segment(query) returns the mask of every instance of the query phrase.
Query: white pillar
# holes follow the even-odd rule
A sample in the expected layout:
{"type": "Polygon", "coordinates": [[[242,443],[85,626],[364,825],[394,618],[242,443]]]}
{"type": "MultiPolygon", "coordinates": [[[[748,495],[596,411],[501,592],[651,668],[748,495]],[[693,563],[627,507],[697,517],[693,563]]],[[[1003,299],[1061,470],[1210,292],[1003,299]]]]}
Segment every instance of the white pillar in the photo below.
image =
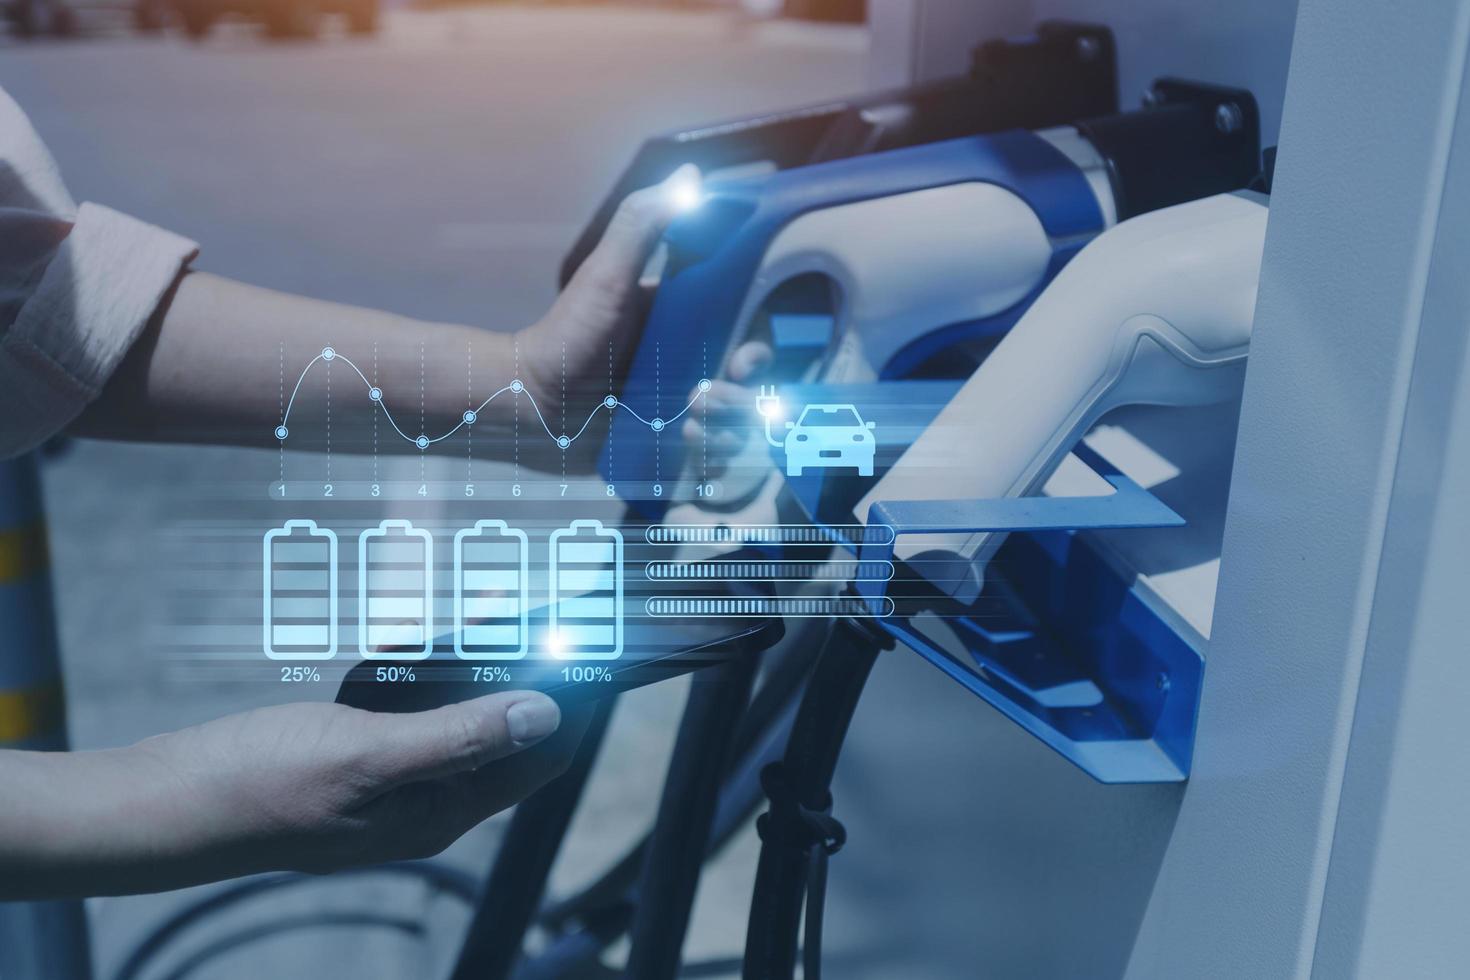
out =
{"type": "Polygon", "coordinates": [[[1222,571],[1193,771],[1131,964],[1131,975],[1209,977],[1470,976],[1463,918],[1470,901],[1470,788],[1461,721],[1470,668],[1465,626],[1470,587],[1463,556],[1470,534],[1470,377],[1466,361],[1470,123],[1465,74],[1470,0],[1405,7],[1373,0],[1303,0],[1299,13],[1227,525],[1222,571]]]}

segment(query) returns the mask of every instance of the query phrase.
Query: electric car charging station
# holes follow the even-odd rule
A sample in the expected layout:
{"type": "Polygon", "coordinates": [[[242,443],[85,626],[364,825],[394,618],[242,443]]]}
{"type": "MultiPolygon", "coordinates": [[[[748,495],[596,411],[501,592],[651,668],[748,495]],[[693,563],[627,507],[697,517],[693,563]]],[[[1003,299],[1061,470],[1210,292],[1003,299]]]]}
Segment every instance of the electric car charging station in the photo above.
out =
{"type": "MultiPolygon", "coordinates": [[[[1159,44],[1131,56],[1121,44],[1119,76],[1136,80],[1153,66],[1218,63],[1229,71],[1211,80],[1151,79],[1144,88],[1148,109],[1099,121],[924,141],[799,165],[773,160],[766,175],[709,181],[702,208],[671,227],[663,274],[631,377],[690,389],[743,341],[769,343],[783,375],[762,388],[765,440],[750,440],[779,470],[740,497],[743,508],[647,501],[649,518],[725,530],[728,551],[751,546],[777,560],[794,552],[739,528],[808,521],[829,529],[834,560],[907,571],[852,580],[845,588],[863,601],[832,628],[789,631],[787,643],[824,643],[815,664],[803,668],[798,707],[776,715],[774,744],[741,731],[717,814],[749,801],[760,769],[762,854],[748,921],[745,977],[817,976],[829,863],[840,868],[839,849],[863,847],[839,821],[848,799],[830,790],[846,728],[874,696],[858,700],[878,652],[918,654],[1099,785],[1117,786],[1123,814],[1138,811],[1127,784],[1183,785],[1183,795],[1153,797],[1183,814],[1202,751],[1214,639],[1224,625],[1219,597],[1231,527],[1232,474],[1252,433],[1245,370],[1269,266],[1268,219],[1280,186],[1260,145],[1291,142],[1280,132],[1284,66],[1266,55],[1290,43],[1290,17],[1261,6],[1213,36],[1206,22],[1173,37],[1148,4],[1121,12],[1128,37],[1159,44]],[[781,467],[791,450],[769,431],[780,405],[858,405],[878,436],[877,482],[845,467],[797,476],[781,467]],[[1263,38],[1255,52],[1231,45],[1254,30],[1263,38]]],[[[1139,932],[1113,945],[1065,923],[1043,927],[995,975],[1296,975],[1323,971],[1295,945],[1265,943],[1263,897],[1302,931],[1319,921],[1330,893],[1300,891],[1281,867],[1262,891],[1238,873],[1204,869],[1238,859],[1209,847],[1211,819],[1224,839],[1243,841],[1233,814],[1218,813],[1164,852],[1168,906],[1138,908],[1139,932]],[[1242,889],[1231,919],[1250,935],[1219,931],[1217,882],[1242,889]],[[1106,968],[1088,958],[1108,948],[1106,968]]],[[[956,59],[955,37],[974,37],[982,20],[969,4],[893,3],[875,10],[875,65],[891,77],[927,81],[956,59]]],[[[561,937],[536,964],[590,951],[614,901],[607,879],[550,909],[545,922],[561,937]]],[[[615,421],[604,477],[635,461],[677,469],[680,445],[615,421]]],[[[710,820],[672,769],[643,882],[700,848],[657,848],[676,786],[690,808],[678,821],[710,820]]],[[[994,794],[993,836],[1036,819],[1024,780],[994,794]]],[[[1238,759],[1219,777],[1267,793],[1274,764],[1238,759]]],[[[629,976],[676,976],[676,952],[645,957],[636,931],[629,976]]],[[[1250,820],[1266,841],[1306,829],[1274,825],[1267,805],[1250,820]]],[[[1321,962],[1365,969],[1345,948],[1324,949],[1321,962]]],[[[1007,896],[1041,913],[1048,892],[1036,882],[1033,895],[1007,896]]],[[[1255,438],[1269,441],[1279,420],[1256,416],[1255,438]]],[[[730,743],[705,735],[712,758],[730,754],[730,743]]],[[[768,666],[767,694],[788,680],[768,666]]],[[[779,646],[766,655],[780,665],[796,655],[779,646]]],[[[1248,713],[1257,724],[1275,715],[1264,704],[1248,713]]],[[[1105,814],[1106,791],[1088,798],[1105,814]]],[[[730,832],[714,819],[715,844],[730,832]]]]}
{"type": "MultiPolygon", "coordinates": [[[[445,708],[497,691],[540,690],[587,725],[564,770],[516,804],[487,864],[470,874],[427,859],[343,872],[419,878],[469,909],[466,929],[421,975],[524,980],[849,977],[1449,977],[1470,975],[1463,922],[1470,909],[1470,779],[1455,737],[1467,685],[1463,496],[1470,488],[1470,299],[1463,284],[1470,223],[1470,0],[1401,8],[1360,0],[1198,6],[1167,0],[868,0],[867,91],[644,135],[548,276],[570,290],[632,191],[660,184],[676,206],[642,272],[648,305],[586,421],[538,406],[516,347],[514,376],[441,436],[424,425],[421,348],[419,430],[400,428],[372,360],[323,348],[291,388],[282,344],[279,497],[286,498],[290,414],[314,364],[346,360],[373,401],[371,498],[379,498],[377,409],[419,453],[475,425],[496,398],[515,399],[515,489],[445,539],[449,508],[331,530],[315,510],[250,539],[264,563],[265,654],[320,662],[338,706],[394,716],[445,708]],[[619,713],[638,689],[688,676],[668,753],[638,760],[661,775],[638,833],[583,867],[619,713]],[[588,493],[615,510],[569,514],[567,469],[520,529],[522,419],[538,441],[596,444],[588,493]],[[303,609],[280,572],[302,575],[311,546],[331,565],[329,623],[272,625],[272,608],[303,609]],[[730,960],[699,964],[686,952],[693,921],[714,906],[713,877],[750,891],[738,917],[719,905],[730,960]],[[326,665],[355,617],[362,658],[326,665]],[[576,850],[576,887],[559,887],[552,872],[576,850]]],[[[0,980],[90,977],[80,901],[0,903],[0,980]]],[[[59,676],[49,597],[33,537],[0,537],[0,589],[42,590],[0,608],[0,630],[43,639],[32,662],[0,648],[0,676],[59,676]]],[[[154,961],[213,914],[299,885],[302,875],[247,877],[158,921],[121,961],[120,980],[161,976],[154,961]]],[[[42,527],[32,456],[0,465],[15,478],[14,522],[42,527]]],[[[66,736],[11,722],[0,690],[0,747],[60,749],[66,736]]]]}

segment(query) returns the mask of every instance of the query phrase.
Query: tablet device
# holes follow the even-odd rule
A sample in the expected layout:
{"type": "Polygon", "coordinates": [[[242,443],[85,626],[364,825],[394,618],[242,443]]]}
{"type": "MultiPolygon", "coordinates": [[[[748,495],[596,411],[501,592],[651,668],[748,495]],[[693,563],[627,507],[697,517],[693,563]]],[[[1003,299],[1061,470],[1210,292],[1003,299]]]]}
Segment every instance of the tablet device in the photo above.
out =
{"type": "Polygon", "coordinates": [[[453,636],[435,639],[433,656],[426,660],[395,659],[391,653],[363,661],[349,671],[338,690],[336,702],[367,710],[386,712],[422,711],[500,691],[539,690],[566,706],[585,703],[746,656],[754,656],[779,641],[785,630],[779,618],[709,617],[669,618],[629,617],[624,626],[623,652],[617,660],[592,660],[552,656],[547,651],[534,649],[524,659],[472,662],[455,658],[453,636]]]}

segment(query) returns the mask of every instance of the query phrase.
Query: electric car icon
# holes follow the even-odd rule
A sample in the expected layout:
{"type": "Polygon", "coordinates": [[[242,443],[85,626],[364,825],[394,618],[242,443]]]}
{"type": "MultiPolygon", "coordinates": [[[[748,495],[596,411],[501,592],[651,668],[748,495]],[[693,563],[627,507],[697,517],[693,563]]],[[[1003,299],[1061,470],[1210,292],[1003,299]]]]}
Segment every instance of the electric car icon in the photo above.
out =
{"type": "Polygon", "coordinates": [[[812,404],[806,406],[798,419],[786,423],[787,432],[784,442],[787,476],[800,476],[805,468],[856,467],[860,476],[873,476],[876,444],[873,422],[864,422],[853,404],[812,404]]]}

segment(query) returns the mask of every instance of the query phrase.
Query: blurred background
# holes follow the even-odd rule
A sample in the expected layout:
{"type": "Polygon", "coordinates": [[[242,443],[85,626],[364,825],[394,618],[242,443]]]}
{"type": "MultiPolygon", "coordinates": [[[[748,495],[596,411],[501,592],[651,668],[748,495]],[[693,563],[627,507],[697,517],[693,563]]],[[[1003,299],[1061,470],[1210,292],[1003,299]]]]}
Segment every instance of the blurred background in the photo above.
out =
{"type": "MultiPolygon", "coordinates": [[[[102,31],[131,29],[145,35],[175,30],[197,40],[209,36],[222,21],[244,21],[257,24],[266,36],[279,39],[313,39],[320,36],[327,19],[338,18],[344,31],[358,35],[377,34],[385,11],[403,7],[429,9],[471,5],[484,6],[497,0],[10,0],[2,6],[15,35],[24,38],[94,35],[102,31]]],[[[866,15],[866,0],[638,0],[610,3],[585,0],[576,6],[625,6],[668,7],[712,11],[725,8],[756,19],[783,17],[835,22],[862,22],[866,15]]],[[[552,0],[545,5],[564,6],[569,4],[552,0]]]]}
{"type": "MultiPolygon", "coordinates": [[[[404,3],[357,0],[138,0],[133,6],[84,0],[5,0],[9,35],[0,39],[0,83],[32,117],[77,199],[101,202],[199,240],[199,267],[265,286],[504,331],[532,322],[553,298],[560,259],[643,137],[661,130],[863,91],[868,43],[861,0],[750,0],[743,3],[404,3]]],[[[954,977],[1026,974],[1045,953],[1024,937],[1039,909],[979,895],[975,875],[983,870],[990,896],[1005,896],[1007,879],[1110,874],[1080,858],[1096,840],[1067,837],[1067,821],[1105,790],[911,654],[882,657],[856,723],[834,793],[853,843],[833,864],[826,959],[834,977],[954,977]],[[983,802],[1022,773],[1061,826],[987,827],[983,802]],[[1000,833],[1008,841],[999,864],[977,867],[975,847],[1000,833]]],[[[275,450],[208,450],[77,443],[47,468],[46,482],[73,744],[82,749],[113,745],[303,693],[303,689],[183,673],[157,650],[157,629],[171,614],[153,579],[169,559],[175,516],[207,482],[256,480],[273,469],[275,450]]],[[[303,931],[271,935],[186,970],[189,950],[265,911],[246,905],[185,942],[167,967],[189,977],[431,976],[451,959],[467,921],[466,908],[415,882],[322,883],[270,900],[273,916],[351,902],[402,913],[416,929],[303,931]]],[[[558,894],[588,880],[649,822],[686,687],[674,681],[627,697],[552,884],[558,894]]],[[[695,976],[737,975],[757,841],[748,827],[702,884],[686,951],[695,976]]],[[[168,894],[90,902],[99,975],[108,977],[143,932],[199,894],[168,894]]],[[[506,822],[502,815],[455,845],[448,859],[469,871],[484,869],[506,822]]],[[[1084,889],[1067,892],[1047,914],[1093,920],[1111,914],[1084,889]]],[[[1075,949],[1108,975],[1127,957],[1127,947],[1075,949]]],[[[1141,804],[1176,787],[1122,787],[1141,804]]],[[[1140,859],[1121,836],[1109,864],[1140,859]]],[[[1139,805],[1131,813],[1170,813],[1171,807],[1139,805]]],[[[1092,831],[1106,838],[1119,829],[1102,821],[1092,831]]]]}

